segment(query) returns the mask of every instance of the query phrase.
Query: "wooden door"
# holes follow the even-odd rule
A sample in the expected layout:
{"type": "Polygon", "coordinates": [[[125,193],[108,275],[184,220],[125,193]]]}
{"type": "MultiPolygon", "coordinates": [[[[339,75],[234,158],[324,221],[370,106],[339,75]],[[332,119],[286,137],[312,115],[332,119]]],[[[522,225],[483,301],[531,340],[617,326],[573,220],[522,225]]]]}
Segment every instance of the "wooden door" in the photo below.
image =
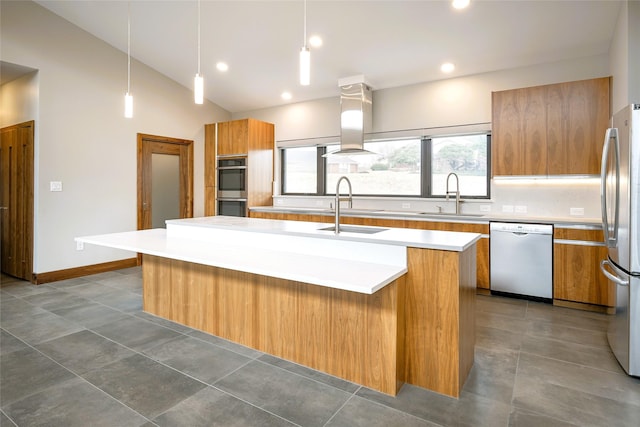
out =
{"type": "MultiPolygon", "coordinates": [[[[154,156],[176,156],[175,160],[179,169],[175,179],[179,182],[173,183],[179,190],[179,194],[176,211],[179,218],[188,218],[193,217],[193,141],[142,134],[138,134],[138,229],[147,229],[153,227],[153,193],[154,179],[153,170],[154,156]]],[[[156,182],[156,185],[167,185],[167,183],[160,184],[156,182]]],[[[158,181],[158,176],[155,180],[158,181]]]]}
{"type": "Polygon", "coordinates": [[[31,121],[4,128],[0,132],[0,177],[1,181],[0,190],[0,260],[2,272],[15,277],[31,281],[33,280],[33,193],[34,137],[34,121],[31,121]]]}

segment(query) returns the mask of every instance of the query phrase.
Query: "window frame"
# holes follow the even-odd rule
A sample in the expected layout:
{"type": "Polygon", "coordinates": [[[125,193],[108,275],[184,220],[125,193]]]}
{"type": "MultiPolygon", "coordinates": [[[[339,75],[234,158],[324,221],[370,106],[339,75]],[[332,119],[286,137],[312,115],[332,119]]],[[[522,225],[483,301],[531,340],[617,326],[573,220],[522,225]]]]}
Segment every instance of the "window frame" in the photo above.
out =
{"type": "MultiPolygon", "coordinates": [[[[434,135],[430,136],[415,137],[420,140],[420,195],[390,194],[359,194],[354,192],[353,196],[361,197],[423,199],[445,199],[445,195],[433,194],[432,153],[432,139],[447,135],[434,135]]],[[[327,147],[332,145],[316,145],[316,191],[312,193],[305,193],[285,192],[286,154],[287,149],[306,147],[311,147],[315,145],[301,145],[293,146],[289,145],[278,149],[280,153],[280,194],[284,196],[335,196],[335,192],[327,190],[327,158],[322,156],[327,153],[327,147]]],[[[467,195],[461,194],[460,197],[466,199],[473,199],[486,200],[491,198],[491,131],[475,132],[473,134],[486,136],[487,154],[486,195],[467,195]]],[[[469,134],[454,134],[447,136],[461,136],[469,134]]]]}

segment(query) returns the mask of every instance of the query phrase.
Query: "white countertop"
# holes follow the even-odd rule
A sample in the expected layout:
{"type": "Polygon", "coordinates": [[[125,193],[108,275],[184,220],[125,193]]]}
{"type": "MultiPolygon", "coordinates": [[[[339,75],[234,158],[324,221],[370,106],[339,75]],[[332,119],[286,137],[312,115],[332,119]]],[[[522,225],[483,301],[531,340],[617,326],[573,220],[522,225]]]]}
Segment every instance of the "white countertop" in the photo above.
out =
{"type": "MultiPolygon", "coordinates": [[[[413,247],[457,251],[461,251],[471,246],[480,238],[480,234],[436,231],[383,228],[381,232],[374,234],[365,234],[346,232],[336,235],[331,231],[317,230],[329,226],[325,223],[312,223],[218,216],[167,221],[167,228],[126,232],[75,238],[82,242],[206,265],[368,294],[372,294],[407,272],[406,247],[413,247]]],[[[380,227],[363,227],[369,230],[380,227]]]]}
{"type": "Polygon", "coordinates": [[[327,223],[319,223],[298,221],[276,220],[240,217],[213,216],[195,218],[171,220],[166,221],[168,230],[176,226],[184,226],[199,227],[198,233],[204,233],[204,229],[211,228],[221,230],[245,231],[253,233],[264,233],[280,235],[301,236],[338,241],[348,241],[391,245],[452,251],[463,251],[476,242],[482,235],[476,233],[427,230],[351,225],[341,225],[341,228],[352,229],[383,230],[372,234],[343,231],[337,235],[332,231],[321,230],[334,225],[327,223]]]}
{"type": "MultiPolygon", "coordinates": [[[[601,229],[602,222],[601,218],[573,217],[550,217],[495,213],[485,214],[458,214],[429,212],[375,209],[348,209],[342,208],[341,216],[371,218],[398,218],[416,221],[455,222],[477,224],[487,224],[493,221],[508,222],[552,224],[558,228],[572,228],[601,229]]],[[[251,211],[262,212],[305,214],[330,216],[334,215],[334,210],[325,208],[281,206],[258,206],[249,208],[251,211]]]]}

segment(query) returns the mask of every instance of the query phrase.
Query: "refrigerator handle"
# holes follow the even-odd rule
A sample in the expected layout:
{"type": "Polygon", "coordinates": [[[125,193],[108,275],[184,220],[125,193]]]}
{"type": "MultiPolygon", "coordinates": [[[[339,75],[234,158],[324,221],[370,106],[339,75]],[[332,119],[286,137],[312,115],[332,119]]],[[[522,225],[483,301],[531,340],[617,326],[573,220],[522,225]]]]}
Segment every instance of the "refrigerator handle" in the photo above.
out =
{"type": "Polygon", "coordinates": [[[607,260],[602,260],[600,266],[600,268],[603,274],[610,280],[614,282],[619,285],[625,286],[629,286],[629,280],[624,280],[613,274],[607,270],[605,266],[610,266],[615,272],[615,267],[607,260]]]}
{"type": "Polygon", "coordinates": [[[619,191],[619,160],[617,134],[617,128],[609,128],[606,130],[603,150],[601,170],[601,205],[603,226],[604,238],[605,243],[610,247],[615,244],[617,240],[618,228],[619,191]],[[613,138],[614,143],[615,155],[615,172],[616,176],[615,185],[615,197],[614,218],[608,218],[607,193],[607,176],[610,150],[610,145],[613,138]],[[613,224],[614,228],[612,237],[610,234],[609,221],[613,219],[613,224]]]}

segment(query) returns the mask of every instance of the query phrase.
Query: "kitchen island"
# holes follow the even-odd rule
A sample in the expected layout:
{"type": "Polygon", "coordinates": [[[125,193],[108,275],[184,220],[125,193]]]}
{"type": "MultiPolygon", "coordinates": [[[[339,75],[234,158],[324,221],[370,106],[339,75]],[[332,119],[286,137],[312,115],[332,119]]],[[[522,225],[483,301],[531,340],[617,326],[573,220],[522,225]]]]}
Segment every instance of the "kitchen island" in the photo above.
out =
{"type": "Polygon", "coordinates": [[[207,217],[167,221],[167,228],[77,238],[83,242],[143,253],[143,309],[150,313],[392,395],[406,382],[457,398],[473,364],[475,291],[475,246],[480,234],[354,226],[337,235],[326,229],[328,224],[229,217],[207,217]]]}

